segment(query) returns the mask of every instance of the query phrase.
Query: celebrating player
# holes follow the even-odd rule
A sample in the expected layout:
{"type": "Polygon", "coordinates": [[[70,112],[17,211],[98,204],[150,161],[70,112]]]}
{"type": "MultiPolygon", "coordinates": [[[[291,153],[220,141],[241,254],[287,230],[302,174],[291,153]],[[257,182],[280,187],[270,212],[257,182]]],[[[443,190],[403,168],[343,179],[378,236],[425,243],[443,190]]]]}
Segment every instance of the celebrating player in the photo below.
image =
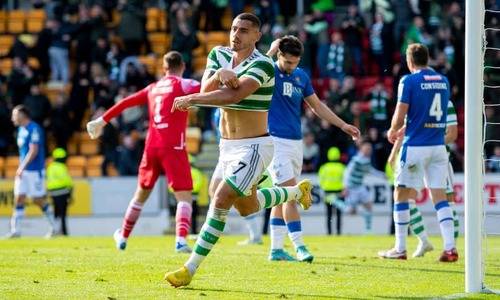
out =
{"type": "Polygon", "coordinates": [[[455,247],[453,228],[453,214],[446,198],[446,176],[448,164],[448,157],[445,146],[446,110],[450,95],[449,83],[446,77],[428,68],[429,53],[427,48],[421,44],[412,44],[407,47],[406,56],[407,64],[412,74],[406,76],[401,79],[398,91],[398,103],[388,133],[388,140],[393,144],[402,134],[406,119],[406,126],[399,166],[396,170],[394,216],[396,239],[395,247],[389,250],[378,252],[380,257],[391,259],[406,259],[406,240],[410,215],[408,200],[413,189],[420,189],[424,180],[426,187],[430,189],[431,197],[434,203],[444,243],[444,250],[439,260],[445,262],[453,262],[458,260],[458,253],[455,247]]]}
{"type": "Polygon", "coordinates": [[[12,112],[12,122],[18,127],[17,136],[17,142],[19,150],[20,164],[16,172],[14,187],[14,202],[15,208],[11,220],[11,230],[7,237],[10,238],[19,237],[21,233],[20,228],[21,221],[24,216],[24,209],[26,197],[31,197],[36,205],[38,205],[49,222],[49,230],[45,237],[51,237],[54,233],[54,220],[52,210],[49,204],[46,200],[45,173],[45,142],[43,130],[38,124],[31,120],[29,110],[23,105],[17,105],[12,112]]]}
{"type": "MultiPolygon", "coordinates": [[[[328,108],[318,97],[313,90],[310,78],[298,65],[303,53],[303,45],[298,38],[289,35],[273,42],[267,54],[270,58],[277,54],[277,60],[274,65],[275,77],[275,85],[268,120],[269,132],[272,137],[274,145],[274,154],[269,170],[274,185],[281,186],[292,186],[296,184],[302,170],[303,154],[303,148],[301,124],[300,116],[304,100],[317,116],[340,128],[355,139],[359,138],[360,133],[357,128],[346,123],[328,108]]],[[[296,260],[283,249],[284,239],[288,228],[288,235],[294,246],[298,260],[312,262],[313,256],[304,245],[300,215],[295,202],[291,200],[285,204],[273,207],[271,213],[270,225],[271,245],[269,260],[296,260]]]]}
{"type": "Polygon", "coordinates": [[[219,161],[213,175],[210,187],[214,195],[205,223],[201,230],[190,258],[181,269],[165,274],[165,278],[171,285],[176,287],[188,285],[200,264],[209,253],[223,232],[229,210],[233,205],[242,216],[247,216],[260,210],[278,205],[291,200],[297,200],[307,210],[311,204],[310,191],[313,185],[308,181],[302,181],[297,185],[289,187],[279,187],[257,190],[256,186],[271,161],[273,153],[273,142],[268,133],[268,113],[275,83],[274,69],[272,60],[255,49],[255,43],[261,38],[260,21],[254,14],[242,13],[233,20],[230,33],[230,47],[215,47],[208,55],[206,70],[202,82],[202,93],[176,98],[173,109],[185,110],[194,105],[209,105],[222,107],[220,125],[221,136],[219,161]]]}
{"type": "Polygon", "coordinates": [[[139,170],[138,186],[134,195],[128,206],[121,229],[116,230],[114,237],[117,249],[124,250],[127,244],[127,240],[156,181],[163,169],[177,201],[176,226],[176,240],[175,251],[187,253],[191,252],[186,240],[191,222],[192,180],[185,142],[188,115],[186,111],[172,111],[172,105],[176,97],[198,92],[200,88],[199,82],[193,80],[181,78],[185,68],[181,53],[174,51],[165,54],[163,60],[165,75],[161,80],[122,100],[105,112],[103,116],[87,124],[88,134],[94,139],[101,135],[104,126],[128,107],[147,104],[149,111],[149,128],[146,139],[146,144],[139,170]]]}

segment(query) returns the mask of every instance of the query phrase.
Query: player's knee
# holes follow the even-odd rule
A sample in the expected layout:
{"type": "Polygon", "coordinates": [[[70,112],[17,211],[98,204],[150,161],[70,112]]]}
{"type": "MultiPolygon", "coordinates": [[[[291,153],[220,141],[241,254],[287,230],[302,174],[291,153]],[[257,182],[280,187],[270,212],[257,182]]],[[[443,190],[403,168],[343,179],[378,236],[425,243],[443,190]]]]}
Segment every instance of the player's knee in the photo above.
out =
{"type": "Polygon", "coordinates": [[[213,199],[215,206],[215,207],[228,209],[233,206],[233,205],[238,197],[238,196],[234,190],[230,187],[226,185],[221,185],[216,191],[214,195],[213,199]]]}
{"type": "Polygon", "coordinates": [[[241,206],[236,208],[241,216],[244,217],[248,216],[254,213],[255,213],[255,209],[248,207],[241,206]]]}

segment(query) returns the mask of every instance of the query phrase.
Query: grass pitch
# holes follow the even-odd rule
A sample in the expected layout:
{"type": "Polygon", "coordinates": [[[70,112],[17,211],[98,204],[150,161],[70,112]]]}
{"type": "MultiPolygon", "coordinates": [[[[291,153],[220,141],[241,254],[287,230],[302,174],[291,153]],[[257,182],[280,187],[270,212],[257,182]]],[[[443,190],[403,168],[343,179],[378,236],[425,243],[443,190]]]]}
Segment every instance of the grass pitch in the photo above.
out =
{"type": "MultiPolygon", "coordinates": [[[[463,298],[464,280],[463,239],[459,241],[460,262],[453,264],[444,264],[436,261],[440,251],[429,252],[424,258],[405,261],[387,261],[376,258],[376,251],[393,245],[393,238],[384,236],[354,237],[306,237],[306,242],[316,258],[312,264],[292,262],[267,262],[269,240],[260,246],[237,246],[236,242],[243,237],[224,236],[214,248],[188,287],[175,289],[163,282],[164,271],[178,268],[187,258],[187,254],[174,254],[173,249],[173,237],[131,237],[126,252],[117,252],[111,237],[76,237],[47,240],[39,238],[26,238],[0,241],[0,299],[209,299],[391,299],[463,298]]],[[[493,288],[500,289],[500,238],[489,238],[486,277],[493,288]]],[[[470,299],[498,299],[500,296],[486,295],[471,295],[470,299]]],[[[410,253],[416,246],[415,239],[409,238],[410,253]]],[[[439,237],[431,240],[438,249],[441,244],[439,237]]]]}

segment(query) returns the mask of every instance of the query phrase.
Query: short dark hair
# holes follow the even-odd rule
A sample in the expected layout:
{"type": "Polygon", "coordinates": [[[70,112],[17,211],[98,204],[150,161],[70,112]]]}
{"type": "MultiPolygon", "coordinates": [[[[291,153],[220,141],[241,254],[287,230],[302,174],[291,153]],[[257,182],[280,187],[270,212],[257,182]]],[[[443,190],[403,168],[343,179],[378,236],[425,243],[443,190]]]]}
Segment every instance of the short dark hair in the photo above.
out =
{"type": "Polygon", "coordinates": [[[21,104],[19,104],[13,108],[13,111],[16,110],[19,112],[21,112],[25,117],[30,118],[31,118],[31,114],[29,110],[25,105],[21,104]]]}
{"type": "Polygon", "coordinates": [[[304,48],[302,42],[296,37],[291,35],[287,35],[282,38],[281,39],[279,45],[279,51],[284,54],[288,54],[294,56],[300,56],[303,54],[304,48]]]}
{"type": "Polygon", "coordinates": [[[242,13],[238,15],[237,15],[235,19],[250,21],[254,27],[256,27],[260,30],[261,25],[261,21],[260,20],[255,14],[249,13],[242,13]]]}
{"type": "Polygon", "coordinates": [[[181,53],[177,51],[170,51],[164,55],[163,59],[164,67],[174,70],[178,70],[183,64],[183,59],[181,53]]]}
{"type": "Polygon", "coordinates": [[[406,52],[406,54],[409,59],[414,65],[419,66],[427,66],[429,59],[429,53],[428,49],[425,45],[417,43],[415,43],[408,45],[406,52]]]}

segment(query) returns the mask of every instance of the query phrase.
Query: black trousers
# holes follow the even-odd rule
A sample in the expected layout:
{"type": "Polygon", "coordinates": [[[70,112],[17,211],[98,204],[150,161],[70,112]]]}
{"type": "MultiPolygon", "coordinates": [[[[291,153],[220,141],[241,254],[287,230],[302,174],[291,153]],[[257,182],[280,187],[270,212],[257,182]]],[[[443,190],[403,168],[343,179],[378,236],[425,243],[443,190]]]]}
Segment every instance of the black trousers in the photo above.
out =
{"type": "Polygon", "coordinates": [[[68,203],[69,203],[70,193],[60,195],[56,196],[52,196],[54,207],[54,215],[56,220],[59,221],[60,219],[61,228],[56,228],[56,231],[61,233],[64,235],[68,235],[66,220],[68,203]]]}
{"type": "MultiPolygon", "coordinates": [[[[326,211],[326,224],[328,235],[330,235],[333,233],[332,228],[333,216],[332,218],[334,212],[336,216],[336,231],[337,235],[341,235],[342,231],[342,212],[333,205],[325,201],[326,211]]],[[[330,194],[336,194],[338,198],[339,197],[341,193],[341,191],[334,191],[330,192],[326,192],[326,193],[325,197],[329,195],[330,194]]]]}

